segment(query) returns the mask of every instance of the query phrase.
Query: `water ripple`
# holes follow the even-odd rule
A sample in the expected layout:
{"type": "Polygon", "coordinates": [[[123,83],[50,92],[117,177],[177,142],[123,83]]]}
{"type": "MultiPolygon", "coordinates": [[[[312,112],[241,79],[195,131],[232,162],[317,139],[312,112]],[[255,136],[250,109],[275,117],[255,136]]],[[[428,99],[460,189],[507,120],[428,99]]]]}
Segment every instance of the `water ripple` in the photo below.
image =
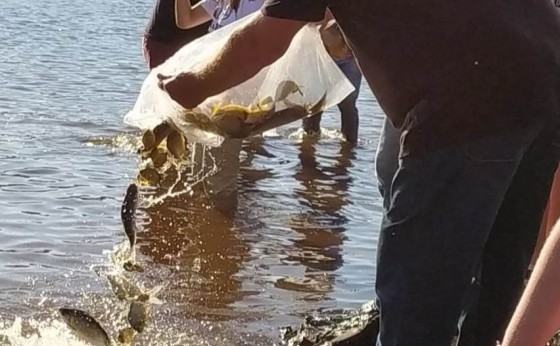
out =
{"type": "MultiPolygon", "coordinates": [[[[113,307],[118,305],[108,293],[107,284],[90,269],[106,265],[106,251],[123,239],[119,208],[124,190],[137,169],[138,132],[122,125],[122,118],[133,104],[147,71],[141,53],[141,35],[153,2],[95,1],[78,0],[71,5],[80,10],[68,15],[68,5],[60,0],[44,1],[1,0],[0,5],[0,39],[4,48],[0,62],[0,78],[3,82],[0,103],[0,231],[0,318],[10,324],[0,327],[0,334],[7,328],[16,335],[23,328],[14,345],[32,345],[28,324],[39,323],[44,344],[77,345],[52,312],[59,305],[81,306],[98,315],[104,323],[122,325],[113,307]]],[[[373,160],[383,114],[364,84],[360,100],[361,122],[359,146],[352,150],[341,144],[338,115],[330,110],[324,116],[322,138],[318,141],[304,139],[295,123],[244,143],[239,181],[239,211],[234,220],[226,219],[206,208],[205,203],[185,196],[170,199],[162,205],[142,207],[138,255],[148,269],[144,277],[149,287],[156,282],[170,285],[162,298],[165,303],[154,312],[154,321],[139,343],[159,345],[271,345],[279,342],[277,327],[299,323],[302,315],[326,308],[355,308],[373,297],[376,238],[381,215],[381,200],[374,185],[373,160]]]]}

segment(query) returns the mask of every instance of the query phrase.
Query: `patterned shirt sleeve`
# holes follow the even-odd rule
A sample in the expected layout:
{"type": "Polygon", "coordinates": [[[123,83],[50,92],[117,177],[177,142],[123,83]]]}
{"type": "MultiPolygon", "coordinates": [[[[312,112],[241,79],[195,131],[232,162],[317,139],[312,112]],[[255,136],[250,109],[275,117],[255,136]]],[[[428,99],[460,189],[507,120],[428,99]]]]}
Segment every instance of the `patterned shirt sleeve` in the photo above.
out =
{"type": "Polygon", "coordinates": [[[199,2],[199,3],[210,16],[214,16],[216,10],[219,4],[218,5],[218,0],[203,0],[199,2]]]}

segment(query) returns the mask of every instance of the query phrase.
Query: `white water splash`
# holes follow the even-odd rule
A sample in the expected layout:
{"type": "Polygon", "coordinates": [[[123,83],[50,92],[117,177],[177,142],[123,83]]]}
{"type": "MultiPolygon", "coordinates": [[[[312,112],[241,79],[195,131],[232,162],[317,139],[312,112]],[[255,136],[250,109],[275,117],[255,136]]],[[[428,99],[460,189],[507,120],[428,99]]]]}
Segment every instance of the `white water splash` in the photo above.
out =
{"type": "MultiPolygon", "coordinates": [[[[215,159],[212,155],[208,155],[211,161],[211,166],[208,171],[206,167],[206,161],[202,159],[202,164],[198,172],[194,172],[194,165],[190,164],[187,168],[179,164],[174,164],[177,173],[177,177],[172,185],[168,188],[166,192],[158,196],[143,196],[149,207],[150,206],[157,205],[163,203],[168,198],[174,198],[188,193],[192,197],[194,194],[193,187],[201,183],[206,179],[217,172],[218,168],[215,159]],[[184,173],[189,177],[189,183],[184,183],[185,179],[184,173]],[[180,182],[183,182],[183,187],[178,188],[180,182]]],[[[202,157],[206,156],[206,148],[203,149],[202,157]]],[[[195,159],[194,156],[190,158],[192,163],[195,159]]]]}
{"type": "Polygon", "coordinates": [[[39,322],[34,320],[27,320],[24,322],[19,316],[14,322],[0,321],[0,345],[23,346],[91,346],[74,337],[72,333],[62,321],[52,320],[39,322]]]}
{"type": "Polygon", "coordinates": [[[343,141],[344,137],[342,133],[336,129],[322,128],[320,130],[320,134],[308,135],[302,128],[298,128],[298,129],[288,134],[288,138],[297,142],[300,142],[307,138],[316,138],[330,140],[339,140],[343,141]]]}

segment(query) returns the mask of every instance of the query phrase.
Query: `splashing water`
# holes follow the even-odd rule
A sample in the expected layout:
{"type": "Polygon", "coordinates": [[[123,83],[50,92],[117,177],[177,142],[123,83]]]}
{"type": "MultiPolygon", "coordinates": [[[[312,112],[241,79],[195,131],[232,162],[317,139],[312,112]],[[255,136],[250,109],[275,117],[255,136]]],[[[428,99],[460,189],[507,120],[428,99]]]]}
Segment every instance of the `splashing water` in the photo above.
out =
{"type": "Polygon", "coordinates": [[[82,141],[86,146],[100,147],[104,147],[108,148],[112,152],[119,152],[134,153],[140,146],[141,142],[138,136],[134,134],[130,133],[120,133],[114,136],[103,136],[86,138],[86,139],[82,141]]]}
{"type": "Polygon", "coordinates": [[[0,322],[0,345],[21,346],[50,346],[54,345],[61,346],[91,346],[73,337],[72,333],[63,322],[58,320],[36,321],[32,319],[24,321],[18,317],[12,322],[8,322],[4,321],[0,322]]]}
{"type": "Polygon", "coordinates": [[[305,138],[316,137],[317,139],[336,140],[344,140],[344,136],[339,130],[333,129],[321,128],[319,134],[313,135],[309,135],[301,128],[300,128],[288,134],[288,138],[297,142],[302,142],[305,138]]]}

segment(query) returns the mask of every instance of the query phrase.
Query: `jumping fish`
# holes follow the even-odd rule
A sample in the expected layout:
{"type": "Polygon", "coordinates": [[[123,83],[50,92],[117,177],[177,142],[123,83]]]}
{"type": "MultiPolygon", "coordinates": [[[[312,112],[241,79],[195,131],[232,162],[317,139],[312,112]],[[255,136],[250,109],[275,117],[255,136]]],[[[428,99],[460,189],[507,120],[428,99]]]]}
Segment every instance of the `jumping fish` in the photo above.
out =
{"type": "Polygon", "coordinates": [[[112,290],[116,297],[120,300],[127,300],[131,299],[136,296],[142,294],[141,290],[135,285],[122,276],[115,274],[108,274],[107,278],[110,284],[112,290]]]}
{"type": "Polygon", "coordinates": [[[145,271],[144,268],[137,263],[132,260],[128,260],[130,261],[125,262],[123,266],[124,269],[129,272],[139,272],[143,273],[145,271]]]}
{"type": "Polygon", "coordinates": [[[161,179],[161,175],[159,173],[156,169],[149,167],[147,167],[139,171],[139,175],[141,179],[149,183],[150,184],[156,185],[160,183],[161,179]]]}
{"type": "Polygon", "coordinates": [[[153,130],[149,129],[144,132],[142,136],[142,141],[143,147],[139,152],[150,152],[154,148],[158,146],[168,135],[171,130],[171,128],[166,122],[162,122],[162,123],[156,126],[153,130]]]}
{"type": "Polygon", "coordinates": [[[65,322],[73,332],[82,339],[95,346],[111,346],[111,341],[107,333],[95,319],[85,312],[77,309],[61,308],[59,312],[65,322]]]}
{"type": "Polygon", "coordinates": [[[126,328],[120,331],[119,332],[118,337],[117,339],[119,343],[124,344],[131,344],[134,338],[134,333],[135,333],[134,329],[130,328],[126,328]]]}
{"type": "Polygon", "coordinates": [[[154,130],[148,129],[143,133],[142,138],[142,142],[143,146],[142,150],[144,151],[148,151],[152,149],[155,145],[155,135],[153,131],[154,130]]]}
{"type": "Polygon", "coordinates": [[[185,139],[183,135],[177,131],[170,131],[170,132],[167,138],[167,150],[177,159],[182,159],[186,151],[186,144],[185,139]]]}
{"type": "Polygon", "coordinates": [[[128,300],[130,301],[135,300],[139,301],[159,305],[163,303],[155,296],[163,289],[163,286],[156,286],[149,290],[145,291],[130,281],[126,278],[120,275],[116,274],[108,274],[107,278],[114,293],[119,300],[128,300]]]}
{"type": "Polygon", "coordinates": [[[124,230],[129,240],[130,244],[130,248],[133,249],[136,244],[137,227],[135,214],[136,212],[138,201],[138,187],[134,184],[130,184],[127,189],[123,202],[121,206],[121,218],[124,230]]]}
{"type": "Polygon", "coordinates": [[[125,232],[129,240],[130,248],[130,260],[123,264],[125,270],[129,271],[144,272],[144,269],[134,261],[135,253],[135,248],[137,237],[137,231],[136,212],[138,201],[138,187],[134,184],[130,184],[127,189],[121,208],[121,218],[125,232]]]}
{"type": "Polygon", "coordinates": [[[167,154],[163,148],[157,147],[150,152],[150,157],[155,168],[161,168],[167,161],[167,154]]]}
{"type": "Polygon", "coordinates": [[[155,147],[159,146],[164,139],[169,135],[172,130],[172,129],[167,122],[162,122],[153,129],[154,135],[154,145],[155,147]]]}
{"type": "Polygon", "coordinates": [[[130,325],[133,329],[139,333],[142,333],[148,321],[148,315],[149,305],[141,302],[133,301],[130,306],[128,317],[128,321],[130,325]]]}

